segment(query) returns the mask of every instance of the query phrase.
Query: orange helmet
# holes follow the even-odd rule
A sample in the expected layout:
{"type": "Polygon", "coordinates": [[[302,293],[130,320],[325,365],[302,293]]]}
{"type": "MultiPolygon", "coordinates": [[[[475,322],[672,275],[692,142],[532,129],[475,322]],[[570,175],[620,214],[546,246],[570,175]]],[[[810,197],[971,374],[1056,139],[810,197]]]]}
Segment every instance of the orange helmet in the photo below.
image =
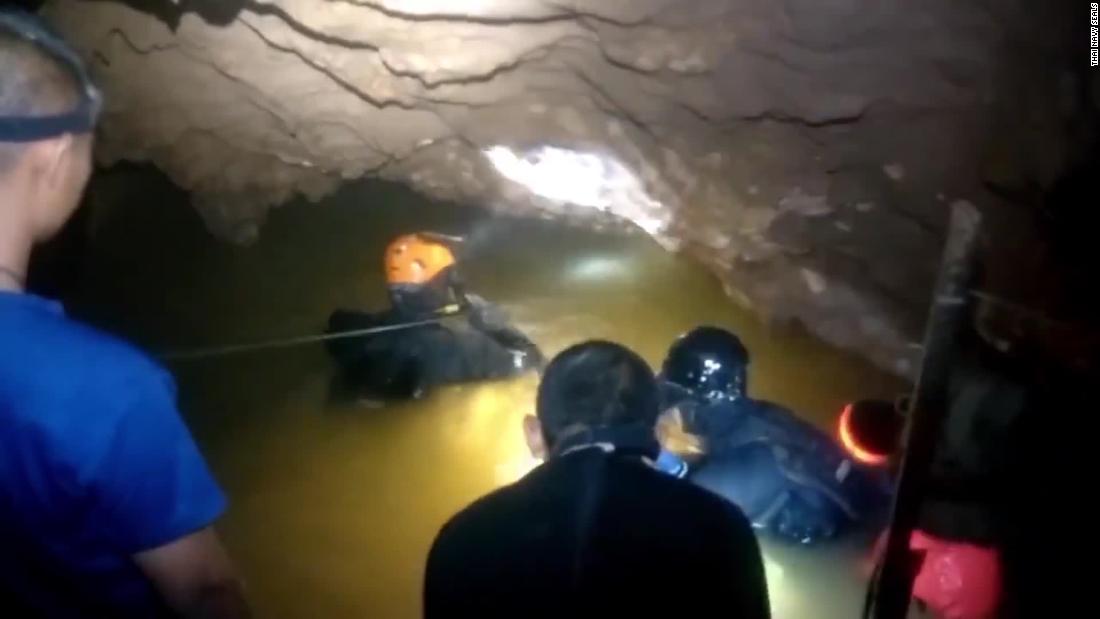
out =
{"type": "Polygon", "coordinates": [[[446,244],[426,234],[410,234],[399,237],[390,243],[385,252],[385,273],[387,284],[393,285],[402,284],[421,285],[427,283],[456,262],[454,254],[446,244]]]}

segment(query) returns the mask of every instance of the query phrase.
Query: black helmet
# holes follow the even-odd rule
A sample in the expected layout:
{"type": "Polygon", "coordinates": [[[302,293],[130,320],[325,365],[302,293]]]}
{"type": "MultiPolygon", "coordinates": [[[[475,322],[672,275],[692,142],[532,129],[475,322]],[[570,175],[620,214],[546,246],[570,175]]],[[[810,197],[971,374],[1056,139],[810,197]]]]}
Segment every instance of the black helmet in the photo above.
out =
{"type": "Polygon", "coordinates": [[[737,336],[726,330],[715,327],[698,327],[678,338],[671,346],[662,367],[661,377],[666,385],[678,390],[683,390],[695,398],[714,401],[739,397],[744,394],[749,360],[748,351],[737,336]]]}

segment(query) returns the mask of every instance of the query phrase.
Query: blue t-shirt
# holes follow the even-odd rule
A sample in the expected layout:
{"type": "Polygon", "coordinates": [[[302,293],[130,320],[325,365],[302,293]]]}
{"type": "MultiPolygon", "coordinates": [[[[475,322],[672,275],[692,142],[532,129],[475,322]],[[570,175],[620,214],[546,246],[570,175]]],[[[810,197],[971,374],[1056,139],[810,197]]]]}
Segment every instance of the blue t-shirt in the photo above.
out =
{"type": "Polygon", "coordinates": [[[0,601],[0,615],[4,604],[19,603],[35,614],[56,617],[146,617],[160,615],[164,606],[131,559],[132,554],[154,548],[211,525],[223,512],[227,503],[178,413],[171,376],[144,355],[119,340],[66,318],[60,305],[29,295],[0,292],[0,599],[7,595],[15,601],[0,601]]]}

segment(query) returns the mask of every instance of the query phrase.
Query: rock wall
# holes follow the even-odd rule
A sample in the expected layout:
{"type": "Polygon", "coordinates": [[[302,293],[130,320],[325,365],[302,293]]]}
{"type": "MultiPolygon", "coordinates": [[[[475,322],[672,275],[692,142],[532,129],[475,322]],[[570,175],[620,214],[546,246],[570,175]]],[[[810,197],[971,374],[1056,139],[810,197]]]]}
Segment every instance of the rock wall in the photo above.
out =
{"type": "Polygon", "coordinates": [[[405,182],[429,194],[501,209],[548,213],[586,221],[629,220],[669,248],[686,252],[711,266],[733,298],[773,320],[797,320],[831,343],[856,349],[897,373],[909,374],[935,272],[949,203],[968,199],[994,215],[1004,206],[991,190],[1005,195],[1051,184],[1075,158],[1074,116],[1086,113],[1085,84],[1069,60],[1071,20],[1048,4],[1017,0],[572,0],[226,0],[220,3],[52,0],[43,11],[89,58],[108,96],[98,152],[101,163],[149,159],[191,192],[213,232],[241,242],[255,237],[266,210],[300,193],[318,200],[345,180],[372,175],[405,182]]]}

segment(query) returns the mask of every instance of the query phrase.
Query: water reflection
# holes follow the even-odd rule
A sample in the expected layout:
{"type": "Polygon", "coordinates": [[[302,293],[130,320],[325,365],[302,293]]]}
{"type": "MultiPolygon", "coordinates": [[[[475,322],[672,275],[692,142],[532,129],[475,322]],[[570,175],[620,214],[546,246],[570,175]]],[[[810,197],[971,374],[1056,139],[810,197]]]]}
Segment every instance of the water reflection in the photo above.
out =
{"type": "MultiPolygon", "coordinates": [[[[754,353],[751,392],[792,407],[819,424],[830,425],[844,402],[856,396],[892,396],[901,385],[860,361],[827,348],[798,333],[775,333],[731,305],[704,269],[663,251],[647,238],[598,235],[555,224],[490,219],[482,212],[429,202],[389,185],[365,185],[345,190],[322,205],[295,205],[275,211],[257,246],[236,249],[213,242],[183,203],[150,210],[148,188],[133,188],[133,200],[96,215],[96,232],[78,310],[158,350],[316,332],[334,307],[380,307],[384,302],[379,253],[396,234],[427,228],[470,235],[475,242],[464,266],[471,289],[504,306],[549,356],[582,339],[598,337],[624,342],[656,364],[675,335],[703,322],[735,329],[754,353]]],[[[328,397],[332,366],[319,346],[174,366],[186,415],[233,503],[223,526],[227,541],[243,567],[260,617],[411,617],[419,614],[419,591],[426,551],[437,529],[451,514],[484,492],[519,476],[533,464],[524,445],[519,419],[533,410],[534,378],[441,389],[422,402],[372,409],[328,397]]],[[[852,539],[816,551],[766,545],[776,617],[852,618],[862,602],[860,557],[867,540],[852,539]]]]}

